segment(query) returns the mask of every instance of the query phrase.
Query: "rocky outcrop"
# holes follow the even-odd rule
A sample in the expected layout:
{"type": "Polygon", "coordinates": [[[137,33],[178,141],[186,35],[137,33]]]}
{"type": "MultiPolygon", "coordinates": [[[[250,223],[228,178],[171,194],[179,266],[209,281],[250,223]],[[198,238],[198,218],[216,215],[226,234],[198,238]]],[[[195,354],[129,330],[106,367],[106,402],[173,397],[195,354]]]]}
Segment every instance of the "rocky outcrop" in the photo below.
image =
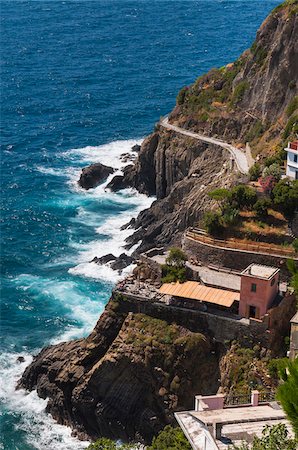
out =
{"type": "Polygon", "coordinates": [[[110,301],[92,333],[87,338],[48,347],[35,357],[31,365],[27,368],[18,386],[29,390],[37,389],[38,395],[48,399],[47,409],[59,423],[70,425],[77,430],[79,436],[95,438],[102,436],[126,440],[132,439],[150,442],[152,438],[164,425],[173,421],[173,411],[191,408],[194,395],[198,392],[206,393],[215,392],[218,386],[218,359],[212,343],[208,337],[171,322],[160,320],[143,314],[123,312],[124,299],[116,299],[110,301]]]}
{"type": "Polygon", "coordinates": [[[88,190],[88,189],[93,188],[97,186],[106,180],[108,176],[114,172],[114,168],[106,166],[100,163],[96,163],[82,169],[82,173],[78,182],[81,187],[88,190]]]}

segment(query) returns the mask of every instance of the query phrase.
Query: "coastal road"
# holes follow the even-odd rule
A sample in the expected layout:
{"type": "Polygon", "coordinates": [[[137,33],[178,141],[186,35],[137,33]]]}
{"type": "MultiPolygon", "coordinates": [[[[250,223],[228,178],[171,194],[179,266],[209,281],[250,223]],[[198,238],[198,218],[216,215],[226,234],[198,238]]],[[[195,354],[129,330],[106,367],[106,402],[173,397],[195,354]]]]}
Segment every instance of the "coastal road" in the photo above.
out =
{"type": "Polygon", "coordinates": [[[239,171],[243,174],[247,174],[250,166],[249,165],[247,157],[245,152],[221,140],[203,135],[193,132],[187,130],[176,126],[169,123],[168,118],[169,117],[165,117],[158,123],[163,127],[169,130],[171,130],[186,136],[205,142],[212,144],[217,145],[229,151],[235,161],[237,167],[239,171]]]}

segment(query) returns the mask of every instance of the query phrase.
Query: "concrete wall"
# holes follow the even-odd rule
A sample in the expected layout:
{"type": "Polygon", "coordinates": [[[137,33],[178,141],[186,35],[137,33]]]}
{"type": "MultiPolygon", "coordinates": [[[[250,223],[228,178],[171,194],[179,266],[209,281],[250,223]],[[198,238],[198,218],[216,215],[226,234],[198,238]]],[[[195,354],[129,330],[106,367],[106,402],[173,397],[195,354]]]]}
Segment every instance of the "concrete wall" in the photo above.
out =
{"type": "Polygon", "coordinates": [[[273,266],[280,269],[280,276],[282,281],[289,279],[289,274],[286,265],[286,258],[278,257],[270,255],[262,255],[246,251],[218,248],[196,241],[185,236],[183,239],[183,250],[187,253],[189,257],[196,259],[206,266],[211,265],[217,266],[223,268],[228,267],[232,269],[241,271],[248,267],[251,263],[273,266]]]}

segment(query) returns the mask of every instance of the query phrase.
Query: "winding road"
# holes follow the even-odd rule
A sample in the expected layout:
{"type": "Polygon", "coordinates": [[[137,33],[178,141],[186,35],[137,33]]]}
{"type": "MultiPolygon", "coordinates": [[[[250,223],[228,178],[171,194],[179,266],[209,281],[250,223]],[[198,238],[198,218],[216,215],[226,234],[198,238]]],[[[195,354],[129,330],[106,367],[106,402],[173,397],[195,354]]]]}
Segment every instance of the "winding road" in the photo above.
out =
{"type": "Polygon", "coordinates": [[[249,170],[250,165],[249,165],[247,156],[245,152],[225,142],[218,139],[206,136],[193,132],[187,130],[176,126],[169,123],[168,118],[169,117],[165,117],[158,123],[163,127],[169,130],[171,130],[186,136],[206,142],[212,144],[217,145],[229,151],[235,161],[237,167],[239,171],[243,174],[247,174],[249,170]]]}

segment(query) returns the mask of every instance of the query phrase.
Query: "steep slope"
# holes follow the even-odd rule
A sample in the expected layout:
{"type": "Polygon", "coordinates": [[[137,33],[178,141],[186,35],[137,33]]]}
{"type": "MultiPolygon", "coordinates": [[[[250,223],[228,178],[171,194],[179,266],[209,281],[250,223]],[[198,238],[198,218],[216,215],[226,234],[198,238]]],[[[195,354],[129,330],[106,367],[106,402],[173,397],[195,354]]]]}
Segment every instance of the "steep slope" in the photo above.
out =
{"type": "MultiPolygon", "coordinates": [[[[242,147],[249,141],[253,155],[261,159],[268,155],[283,151],[286,142],[297,134],[298,130],[298,38],[298,0],[289,0],[274,10],[263,23],[251,48],[243,53],[237,61],[219,69],[213,69],[201,77],[191,86],[183,88],[177,96],[177,105],[169,116],[170,123],[209,136],[213,136],[242,147]]],[[[242,180],[238,171],[231,170],[229,153],[217,146],[210,145],[163,128],[157,125],[155,132],[143,142],[136,165],[127,169],[124,178],[124,185],[130,184],[141,192],[156,195],[157,199],[149,210],[142,212],[136,222],[136,226],[139,230],[129,239],[129,245],[135,244],[142,239],[140,250],[156,245],[174,243],[185,228],[195,224],[212,205],[207,193],[215,187],[227,187],[242,180]]]]}
{"type": "Polygon", "coordinates": [[[149,442],[156,433],[167,424],[174,421],[173,411],[192,407],[193,397],[197,392],[209,392],[217,389],[219,376],[218,367],[218,359],[212,339],[200,333],[191,331],[186,327],[138,313],[120,311],[121,304],[111,299],[91,335],[84,339],[60,344],[46,348],[38,355],[24,373],[18,386],[29,390],[36,389],[41,398],[49,398],[47,409],[59,423],[72,426],[82,438],[87,435],[93,439],[103,435],[116,439],[127,440],[131,439],[149,442]]]}

